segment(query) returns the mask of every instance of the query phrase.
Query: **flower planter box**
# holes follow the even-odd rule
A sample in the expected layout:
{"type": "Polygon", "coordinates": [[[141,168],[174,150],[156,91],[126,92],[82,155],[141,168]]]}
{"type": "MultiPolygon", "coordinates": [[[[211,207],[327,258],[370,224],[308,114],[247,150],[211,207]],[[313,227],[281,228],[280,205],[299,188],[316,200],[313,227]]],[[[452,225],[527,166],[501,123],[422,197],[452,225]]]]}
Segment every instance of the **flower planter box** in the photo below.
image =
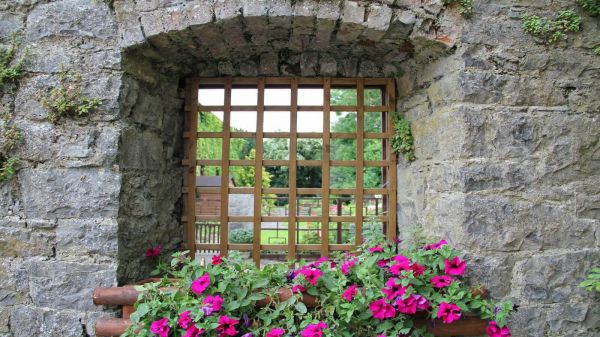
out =
{"type": "MultiPolygon", "coordinates": [[[[133,305],[137,301],[139,293],[132,284],[122,287],[96,288],[93,293],[93,301],[95,305],[115,305],[122,306],[122,318],[104,317],[97,320],[95,326],[95,332],[98,337],[102,336],[106,337],[119,336],[125,332],[131,324],[129,318],[133,310],[133,305]]],[[[477,317],[472,317],[466,316],[451,324],[444,324],[439,320],[430,320],[424,317],[417,317],[414,324],[418,327],[426,326],[428,331],[436,336],[442,337],[461,336],[480,336],[485,334],[485,330],[488,322],[477,317]]],[[[307,294],[303,294],[302,301],[309,308],[317,306],[315,297],[307,294]]],[[[279,301],[284,301],[290,298],[292,295],[291,289],[281,289],[278,291],[279,301]]],[[[267,305],[273,301],[269,296],[256,302],[256,306],[262,307],[267,305]]],[[[472,290],[473,294],[487,295],[487,290],[479,288],[472,290]]],[[[153,282],[157,279],[150,279],[139,283],[153,282]]],[[[174,289],[166,287],[165,289],[174,289]]]]}

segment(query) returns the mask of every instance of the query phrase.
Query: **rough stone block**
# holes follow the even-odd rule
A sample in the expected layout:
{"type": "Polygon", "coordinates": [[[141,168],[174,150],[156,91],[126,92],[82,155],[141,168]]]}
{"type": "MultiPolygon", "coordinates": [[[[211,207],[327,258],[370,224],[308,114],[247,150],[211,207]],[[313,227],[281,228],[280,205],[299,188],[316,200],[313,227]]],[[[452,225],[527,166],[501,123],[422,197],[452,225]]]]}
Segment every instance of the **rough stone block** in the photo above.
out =
{"type": "Polygon", "coordinates": [[[337,67],[337,62],[336,58],[329,54],[325,53],[321,54],[320,53],[319,60],[320,65],[319,70],[319,74],[322,76],[336,76],[338,72],[337,67]]]}
{"type": "Polygon", "coordinates": [[[302,54],[300,64],[301,72],[302,76],[311,77],[316,76],[318,69],[318,58],[319,56],[317,52],[306,52],[302,54]]]}
{"type": "Polygon", "coordinates": [[[56,36],[90,37],[107,40],[117,38],[117,24],[108,7],[104,4],[91,2],[69,1],[60,1],[37,5],[33,9],[29,14],[27,18],[27,24],[26,37],[28,41],[36,41],[45,38],[56,36]]]}
{"type": "Polygon", "coordinates": [[[42,307],[78,310],[95,311],[100,310],[90,301],[94,287],[113,286],[117,283],[115,265],[85,264],[72,262],[50,261],[39,261],[29,261],[23,264],[18,272],[23,281],[27,283],[29,288],[29,294],[34,305],[42,307]]]}
{"type": "Polygon", "coordinates": [[[265,54],[262,54],[260,57],[259,74],[264,75],[277,75],[279,70],[278,69],[279,59],[277,54],[269,53],[265,54]]]}
{"type": "Polygon", "coordinates": [[[49,219],[58,218],[84,217],[91,218],[102,218],[116,216],[117,212],[120,183],[119,175],[111,171],[99,169],[82,169],[38,168],[36,169],[25,169],[19,172],[19,179],[21,183],[25,213],[28,217],[49,219]]]}
{"type": "Polygon", "coordinates": [[[7,12],[0,12],[0,36],[9,36],[11,33],[19,31],[23,27],[21,15],[13,13],[7,12]]]}
{"type": "Polygon", "coordinates": [[[7,221],[5,217],[4,221],[0,221],[0,258],[41,256],[48,257],[53,256],[53,247],[55,239],[55,233],[51,230],[33,230],[25,227],[25,221],[7,221]]]}
{"type": "Polygon", "coordinates": [[[56,230],[56,253],[58,257],[67,257],[75,255],[91,254],[104,256],[113,258],[117,258],[117,252],[118,240],[117,235],[118,225],[116,220],[112,219],[97,219],[93,220],[81,219],[67,219],[63,220],[59,220],[56,230]]]}
{"type": "Polygon", "coordinates": [[[83,318],[84,314],[80,312],[72,311],[63,311],[44,308],[38,308],[34,306],[18,306],[12,313],[10,319],[12,336],[16,337],[37,336],[50,336],[73,337],[79,337],[85,334],[84,327],[81,322],[83,318]]]}
{"type": "Polygon", "coordinates": [[[376,41],[381,40],[390,26],[391,21],[393,12],[388,6],[376,4],[372,4],[369,8],[369,14],[367,19],[365,23],[366,27],[361,36],[369,40],[376,41]]]}

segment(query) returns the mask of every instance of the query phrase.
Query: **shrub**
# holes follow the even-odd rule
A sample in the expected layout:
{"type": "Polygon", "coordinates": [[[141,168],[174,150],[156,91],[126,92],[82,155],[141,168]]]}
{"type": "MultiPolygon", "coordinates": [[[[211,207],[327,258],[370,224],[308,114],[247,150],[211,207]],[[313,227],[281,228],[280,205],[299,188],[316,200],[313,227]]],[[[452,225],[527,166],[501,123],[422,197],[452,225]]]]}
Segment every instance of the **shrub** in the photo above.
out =
{"type": "Polygon", "coordinates": [[[245,229],[241,228],[239,229],[235,229],[230,231],[229,235],[229,239],[231,243],[244,244],[249,244],[253,243],[253,231],[249,229],[245,229]]]}

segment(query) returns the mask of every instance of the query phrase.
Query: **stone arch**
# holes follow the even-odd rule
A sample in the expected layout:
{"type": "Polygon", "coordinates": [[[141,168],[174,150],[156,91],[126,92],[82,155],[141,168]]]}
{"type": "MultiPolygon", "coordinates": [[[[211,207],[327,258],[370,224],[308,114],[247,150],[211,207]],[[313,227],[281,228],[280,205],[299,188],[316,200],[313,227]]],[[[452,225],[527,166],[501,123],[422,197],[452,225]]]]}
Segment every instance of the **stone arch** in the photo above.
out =
{"type": "Polygon", "coordinates": [[[181,212],[182,106],[181,87],[182,79],[189,75],[211,76],[284,76],[399,77],[414,64],[428,62],[452,50],[458,38],[461,17],[456,10],[446,8],[441,4],[418,5],[408,1],[404,4],[385,2],[327,0],[277,1],[273,0],[231,1],[217,1],[167,2],[114,2],[118,20],[124,77],[120,97],[121,112],[125,124],[120,140],[120,165],[122,176],[119,213],[119,282],[132,281],[148,272],[139,253],[140,248],[160,243],[170,250],[177,248],[181,242],[182,234],[179,218],[181,212]]]}

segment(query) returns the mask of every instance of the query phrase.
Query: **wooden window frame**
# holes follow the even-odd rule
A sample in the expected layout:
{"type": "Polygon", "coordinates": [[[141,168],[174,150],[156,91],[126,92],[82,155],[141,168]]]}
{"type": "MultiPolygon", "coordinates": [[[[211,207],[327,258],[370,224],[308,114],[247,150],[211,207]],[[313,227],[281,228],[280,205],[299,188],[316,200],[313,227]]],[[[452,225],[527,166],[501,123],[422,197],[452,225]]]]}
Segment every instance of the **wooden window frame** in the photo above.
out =
{"type": "Polygon", "coordinates": [[[364,194],[382,194],[388,206],[384,215],[380,217],[387,238],[396,238],[396,156],[392,151],[389,140],[394,131],[392,115],[395,111],[395,84],[392,78],[299,78],[295,77],[257,78],[208,78],[194,77],[186,79],[184,115],[184,157],[183,216],[185,243],[192,255],[197,250],[215,250],[226,256],[229,250],[250,251],[256,264],[260,265],[260,251],[264,249],[287,251],[289,260],[295,260],[298,251],[317,250],[322,257],[327,257],[331,251],[351,251],[361,244],[364,216],[361,207],[356,207],[356,216],[330,216],[328,207],[331,194],[354,194],[356,205],[363,205],[364,194]],[[288,222],[288,243],[284,245],[266,245],[260,243],[261,223],[266,220],[288,222]],[[288,195],[289,211],[287,217],[264,217],[261,211],[262,194],[279,192],[288,195]],[[319,245],[297,244],[295,230],[297,220],[320,221],[323,234],[319,245]],[[290,155],[287,161],[263,160],[263,138],[290,138],[290,155]],[[289,167],[289,188],[262,188],[262,167],[284,165],[289,167]],[[229,160],[229,140],[233,138],[256,138],[256,156],[254,160],[229,160]],[[329,128],[331,111],[357,111],[357,127],[355,133],[332,133],[329,128]],[[354,189],[330,189],[330,169],[338,166],[356,166],[356,184],[354,189]],[[351,244],[329,244],[329,222],[355,221],[355,242],[351,244]],[[322,161],[307,161],[297,160],[296,150],[299,138],[321,138],[323,143],[322,161]],[[230,165],[250,165],[255,167],[255,187],[238,188],[229,186],[229,169],[230,165]],[[337,138],[356,139],[357,152],[355,161],[330,160],[330,141],[337,138]],[[300,194],[314,194],[322,196],[322,215],[315,217],[299,217],[296,212],[296,197],[300,194]],[[221,193],[221,214],[217,216],[197,216],[196,211],[196,193],[221,193]],[[322,166],[322,188],[296,188],[296,170],[298,166],[322,166]],[[231,220],[253,222],[253,244],[230,244],[228,237],[228,225],[231,220]],[[297,111],[323,111],[323,132],[297,133],[297,111]],[[290,111],[290,132],[263,132],[264,111],[290,111]],[[232,132],[230,126],[231,111],[257,111],[257,132],[232,132]],[[254,196],[253,216],[228,216],[229,194],[250,194],[254,196]],[[222,138],[222,158],[218,160],[197,160],[197,142],[198,138],[222,138]],[[197,221],[218,221],[220,225],[220,244],[196,243],[196,225],[197,221]],[[221,167],[221,186],[200,188],[196,186],[197,165],[212,165],[221,167]],[[264,98],[265,88],[269,86],[283,86],[291,88],[291,106],[265,106],[264,98]],[[198,132],[199,111],[223,111],[223,132],[198,132]],[[256,106],[231,106],[232,89],[236,86],[248,86],[258,89],[258,97],[256,106]],[[357,106],[330,106],[331,89],[340,86],[357,88],[357,106]],[[198,99],[199,89],[204,86],[219,86],[224,88],[224,106],[200,106],[198,99]],[[298,88],[304,86],[315,86],[324,90],[323,106],[298,106],[298,88]],[[364,167],[386,167],[383,178],[387,185],[383,188],[364,188],[364,167]],[[383,139],[384,161],[364,161],[364,139],[383,139]],[[382,133],[364,133],[364,112],[382,112],[382,133]],[[382,88],[382,106],[364,106],[364,88],[373,86],[382,88]]]}

